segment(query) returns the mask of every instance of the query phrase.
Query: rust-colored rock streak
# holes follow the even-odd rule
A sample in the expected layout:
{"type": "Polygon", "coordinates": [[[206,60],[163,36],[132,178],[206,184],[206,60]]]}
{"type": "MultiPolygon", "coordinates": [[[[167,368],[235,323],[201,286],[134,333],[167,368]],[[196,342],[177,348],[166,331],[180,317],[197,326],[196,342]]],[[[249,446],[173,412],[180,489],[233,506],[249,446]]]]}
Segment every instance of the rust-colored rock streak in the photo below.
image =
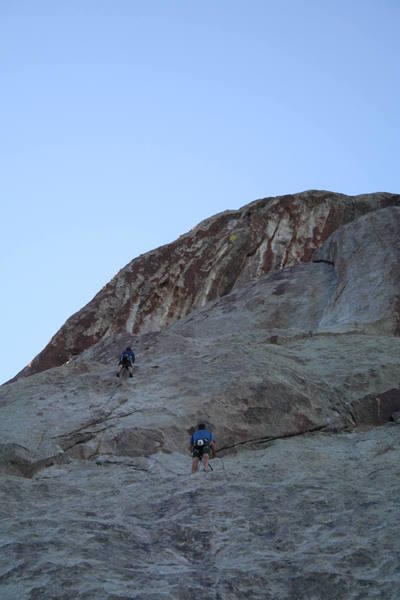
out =
{"type": "Polygon", "coordinates": [[[140,256],[129,263],[82,309],[69,318],[44,349],[18,376],[26,376],[61,364],[111,334],[125,332],[140,334],[160,330],[211,300],[226,295],[235,287],[273,271],[311,260],[313,252],[339,227],[371,211],[400,203],[400,195],[385,193],[362,195],[352,197],[325,191],[309,191],[297,194],[257,200],[236,211],[225,211],[204,221],[174,242],[140,256]]]}

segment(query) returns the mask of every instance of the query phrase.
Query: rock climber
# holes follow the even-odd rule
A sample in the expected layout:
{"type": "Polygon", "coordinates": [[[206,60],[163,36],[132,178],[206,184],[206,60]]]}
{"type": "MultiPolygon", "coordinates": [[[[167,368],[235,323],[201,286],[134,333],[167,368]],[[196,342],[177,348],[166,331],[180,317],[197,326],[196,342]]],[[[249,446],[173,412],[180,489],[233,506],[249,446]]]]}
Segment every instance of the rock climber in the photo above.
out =
{"type": "Polygon", "coordinates": [[[130,346],[128,346],[121,354],[119,359],[119,363],[118,371],[116,375],[118,378],[120,375],[120,373],[123,367],[127,367],[129,373],[129,377],[132,378],[133,376],[133,365],[135,361],[135,356],[130,346]]]}
{"type": "Polygon", "coordinates": [[[216,458],[216,445],[215,438],[212,432],[208,429],[204,423],[198,424],[197,429],[192,435],[190,441],[190,447],[193,459],[192,464],[192,474],[197,472],[200,460],[204,457],[204,470],[208,471],[208,465],[210,450],[211,449],[213,458],[216,458]]]}

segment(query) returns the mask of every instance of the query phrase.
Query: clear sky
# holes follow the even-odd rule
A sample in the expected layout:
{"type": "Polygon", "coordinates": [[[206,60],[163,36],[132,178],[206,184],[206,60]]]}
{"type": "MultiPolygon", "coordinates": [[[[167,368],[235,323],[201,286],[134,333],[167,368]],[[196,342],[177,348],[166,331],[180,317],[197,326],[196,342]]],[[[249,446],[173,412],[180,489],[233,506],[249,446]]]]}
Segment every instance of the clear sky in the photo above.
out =
{"type": "Polygon", "coordinates": [[[400,0],[106,0],[0,0],[0,188],[1,342],[0,383],[14,375],[40,351],[70,315],[87,303],[125,264],[138,255],[173,240],[206,217],[226,209],[238,208],[257,198],[319,188],[351,194],[379,191],[400,192],[400,0]]]}

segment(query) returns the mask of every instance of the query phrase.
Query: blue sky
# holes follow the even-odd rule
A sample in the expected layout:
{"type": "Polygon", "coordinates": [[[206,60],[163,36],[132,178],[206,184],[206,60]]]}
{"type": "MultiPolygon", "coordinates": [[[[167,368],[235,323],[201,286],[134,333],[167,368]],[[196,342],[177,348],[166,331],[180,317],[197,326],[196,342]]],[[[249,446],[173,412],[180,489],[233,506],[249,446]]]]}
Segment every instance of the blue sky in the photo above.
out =
{"type": "Polygon", "coordinates": [[[379,191],[400,192],[400,40],[400,3],[396,0],[236,0],[48,1],[0,0],[0,240],[2,345],[0,383],[11,377],[33,358],[72,314],[86,304],[115,273],[137,255],[171,241],[208,216],[226,209],[238,208],[257,198],[319,188],[351,194],[379,191]]]}

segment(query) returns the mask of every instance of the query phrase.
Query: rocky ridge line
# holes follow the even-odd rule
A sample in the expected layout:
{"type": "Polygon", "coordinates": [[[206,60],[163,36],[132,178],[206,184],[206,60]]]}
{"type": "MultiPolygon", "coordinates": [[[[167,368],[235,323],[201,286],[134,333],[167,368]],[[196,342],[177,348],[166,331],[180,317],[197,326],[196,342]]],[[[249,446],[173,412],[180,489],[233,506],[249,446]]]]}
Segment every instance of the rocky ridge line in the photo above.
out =
{"type": "Polygon", "coordinates": [[[44,349],[17,377],[30,375],[62,364],[108,336],[126,332],[138,335],[162,329],[210,301],[227,294],[234,288],[273,271],[311,260],[314,251],[322,245],[329,236],[341,226],[367,213],[387,206],[400,204],[400,194],[381,193],[353,196],[313,190],[297,194],[257,200],[236,211],[225,211],[206,220],[174,242],[156,249],[133,260],[116,275],[86,306],[69,318],[44,349]]]}

